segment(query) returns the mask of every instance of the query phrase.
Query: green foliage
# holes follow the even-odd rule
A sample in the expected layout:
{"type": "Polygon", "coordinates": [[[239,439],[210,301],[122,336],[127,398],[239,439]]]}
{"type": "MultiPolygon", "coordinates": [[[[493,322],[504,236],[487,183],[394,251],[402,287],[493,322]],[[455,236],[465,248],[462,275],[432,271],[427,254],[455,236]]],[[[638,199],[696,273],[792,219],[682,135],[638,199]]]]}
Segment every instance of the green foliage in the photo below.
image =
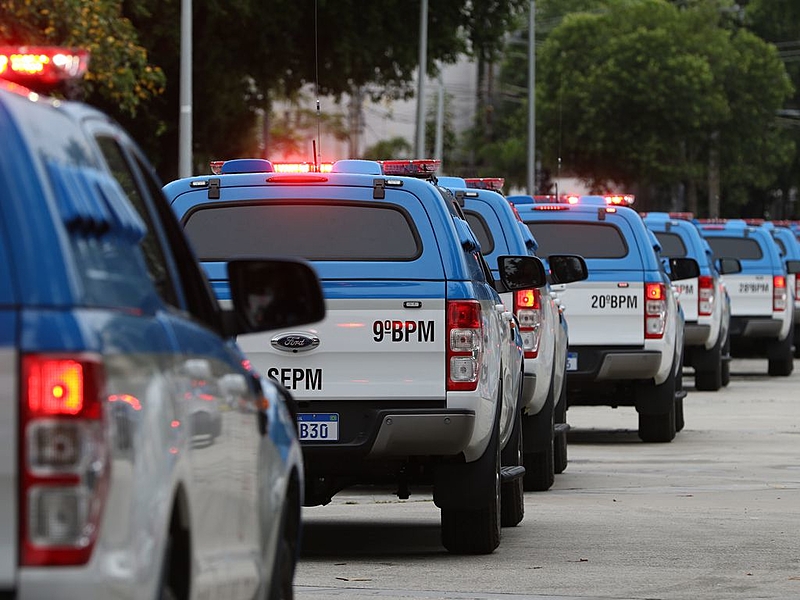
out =
{"type": "MultiPolygon", "coordinates": [[[[774,47],[752,34],[732,25],[727,2],[700,0],[672,4],[663,0],[616,0],[573,2],[589,10],[558,16],[556,2],[544,2],[550,20],[559,20],[537,51],[537,144],[543,170],[557,174],[560,157],[564,171],[584,179],[597,189],[610,179],[625,187],[668,189],[680,183],[704,186],[712,143],[721,151],[723,189],[731,197],[746,187],[774,184],[777,169],[792,159],[795,145],[775,125],[775,115],[792,88],[774,47]]],[[[484,146],[483,157],[512,172],[512,182],[519,184],[525,172],[525,143],[513,143],[508,137],[526,139],[527,102],[501,105],[499,112],[503,137],[484,146]]],[[[523,57],[512,57],[504,66],[503,79],[518,89],[526,85],[523,57]]]]}
{"type": "Polygon", "coordinates": [[[116,114],[135,116],[145,104],[163,92],[165,80],[162,70],[149,62],[148,53],[139,43],[139,36],[130,21],[122,16],[119,2],[112,0],[28,0],[24,1],[0,0],[0,39],[10,45],[56,45],[86,49],[91,53],[88,73],[80,85],[87,99],[97,104],[113,106],[116,114]]]}
{"type": "Polygon", "coordinates": [[[413,150],[411,143],[406,139],[400,136],[382,140],[365,149],[362,153],[362,158],[369,160],[404,159],[411,158],[413,150]]]}

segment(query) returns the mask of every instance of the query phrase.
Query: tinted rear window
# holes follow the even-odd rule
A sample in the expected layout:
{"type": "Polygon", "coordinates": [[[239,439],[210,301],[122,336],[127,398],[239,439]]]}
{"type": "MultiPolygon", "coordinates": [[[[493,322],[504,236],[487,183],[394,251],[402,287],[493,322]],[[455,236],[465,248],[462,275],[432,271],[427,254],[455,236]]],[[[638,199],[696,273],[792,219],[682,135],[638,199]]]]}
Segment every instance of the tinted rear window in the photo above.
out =
{"type": "Polygon", "coordinates": [[[708,237],[707,240],[713,251],[715,258],[731,257],[743,260],[759,260],[763,257],[763,253],[759,243],[755,240],[747,238],[729,237],[708,237]]]}
{"type": "Polygon", "coordinates": [[[661,255],[668,258],[679,257],[686,257],[687,253],[686,247],[683,241],[679,235],[672,233],[655,232],[655,235],[662,247],[661,251],[661,255]]]}
{"type": "Polygon", "coordinates": [[[781,253],[785,256],[787,255],[787,250],[783,240],[777,237],[773,237],[774,240],[780,249],[781,253]]]}
{"type": "Polygon", "coordinates": [[[466,220],[473,231],[479,242],[481,247],[481,251],[483,255],[491,254],[494,249],[494,242],[492,234],[482,216],[477,213],[469,211],[465,211],[466,220]]]}
{"type": "Polygon", "coordinates": [[[216,205],[191,213],[185,224],[185,229],[200,260],[209,261],[224,261],[234,256],[251,255],[286,255],[303,257],[310,260],[397,260],[402,261],[416,259],[420,254],[419,237],[411,219],[405,212],[391,205],[372,204],[368,206],[333,202],[301,202],[297,203],[239,204],[216,205]]]}
{"type": "Polygon", "coordinates": [[[576,222],[537,222],[526,223],[538,244],[537,256],[546,258],[553,254],[577,254],[587,258],[616,259],[625,257],[628,253],[628,246],[620,230],[612,224],[576,222]]]}

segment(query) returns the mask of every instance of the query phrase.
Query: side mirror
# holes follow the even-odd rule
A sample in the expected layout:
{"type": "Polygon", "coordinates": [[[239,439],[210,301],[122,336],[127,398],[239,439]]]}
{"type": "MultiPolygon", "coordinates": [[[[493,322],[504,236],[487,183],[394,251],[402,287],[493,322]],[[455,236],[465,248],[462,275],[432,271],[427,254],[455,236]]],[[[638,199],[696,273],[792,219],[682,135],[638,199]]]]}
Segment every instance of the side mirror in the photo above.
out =
{"type": "Polygon", "coordinates": [[[669,264],[670,280],[675,281],[689,279],[698,277],[700,273],[699,265],[696,259],[684,257],[674,257],[669,259],[669,264]]]}
{"type": "Polygon", "coordinates": [[[717,270],[722,274],[731,274],[740,273],[742,269],[741,262],[738,258],[719,258],[716,262],[717,270]]]}
{"type": "Polygon", "coordinates": [[[543,263],[539,258],[531,256],[498,256],[498,264],[500,279],[508,291],[513,291],[523,289],[537,288],[545,286],[547,282],[546,272],[543,263]]]}
{"type": "Polygon", "coordinates": [[[587,279],[588,275],[588,270],[584,257],[577,255],[549,255],[548,260],[552,284],[564,284],[587,279]]]}
{"type": "Polygon", "coordinates": [[[800,273],[800,260],[787,260],[786,262],[787,274],[795,274],[800,273]]]}
{"type": "Polygon", "coordinates": [[[226,328],[226,333],[232,335],[288,328],[320,321],[325,317],[325,305],[321,287],[315,272],[308,263],[294,259],[233,259],[228,264],[228,277],[236,324],[226,328]]]}

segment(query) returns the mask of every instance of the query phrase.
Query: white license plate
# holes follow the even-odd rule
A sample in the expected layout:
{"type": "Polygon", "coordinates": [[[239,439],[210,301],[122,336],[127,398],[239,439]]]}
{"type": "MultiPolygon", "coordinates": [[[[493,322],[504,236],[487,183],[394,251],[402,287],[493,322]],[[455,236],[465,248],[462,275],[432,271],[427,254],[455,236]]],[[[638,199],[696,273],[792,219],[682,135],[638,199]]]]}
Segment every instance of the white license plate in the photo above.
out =
{"type": "Polygon", "coordinates": [[[566,371],[578,371],[578,352],[568,352],[567,356],[566,367],[566,371]]]}
{"type": "Polygon", "coordinates": [[[339,415],[336,413],[299,413],[297,417],[299,436],[300,441],[338,441],[339,437],[339,415]]]}

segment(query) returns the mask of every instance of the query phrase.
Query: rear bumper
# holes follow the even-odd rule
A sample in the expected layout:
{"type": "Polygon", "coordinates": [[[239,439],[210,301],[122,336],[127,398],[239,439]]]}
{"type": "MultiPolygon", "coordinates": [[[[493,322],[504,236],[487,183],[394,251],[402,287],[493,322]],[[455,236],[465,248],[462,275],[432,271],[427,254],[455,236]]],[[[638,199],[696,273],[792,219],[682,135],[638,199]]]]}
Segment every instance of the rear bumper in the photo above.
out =
{"type": "Polygon", "coordinates": [[[657,376],[662,362],[662,352],[637,348],[598,348],[586,346],[570,347],[570,352],[578,352],[578,369],[567,373],[568,382],[580,382],[649,379],[657,376]]]}
{"type": "Polygon", "coordinates": [[[475,430],[476,412],[468,409],[448,409],[443,406],[431,406],[442,402],[405,402],[403,407],[381,405],[360,401],[311,403],[312,407],[300,406],[298,412],[338,413],[340,431],[339,440],[330,442],[306,441],[301,442],[307,476],[343,475],[363,473],[370,462],[403,461],[411,457],[445,457],[459,455],[468,448],[475,430]],[[417,404],[413,408],[407,404],[417,404]]]}
{"type": "Polygon", "coordinates": [[[711,333],[711,326],[709,325],[694,323],[686,323],[684,329],[684,346],[704,346],[708,340],[711,333]]]}
{"type": "Polygon", "coordinates": [[[763,338],[779,338],[783,325],[783,321],[769,317],[745,317],[737,316],[730,319],[730,333],[731,337],[763,338]]]}

